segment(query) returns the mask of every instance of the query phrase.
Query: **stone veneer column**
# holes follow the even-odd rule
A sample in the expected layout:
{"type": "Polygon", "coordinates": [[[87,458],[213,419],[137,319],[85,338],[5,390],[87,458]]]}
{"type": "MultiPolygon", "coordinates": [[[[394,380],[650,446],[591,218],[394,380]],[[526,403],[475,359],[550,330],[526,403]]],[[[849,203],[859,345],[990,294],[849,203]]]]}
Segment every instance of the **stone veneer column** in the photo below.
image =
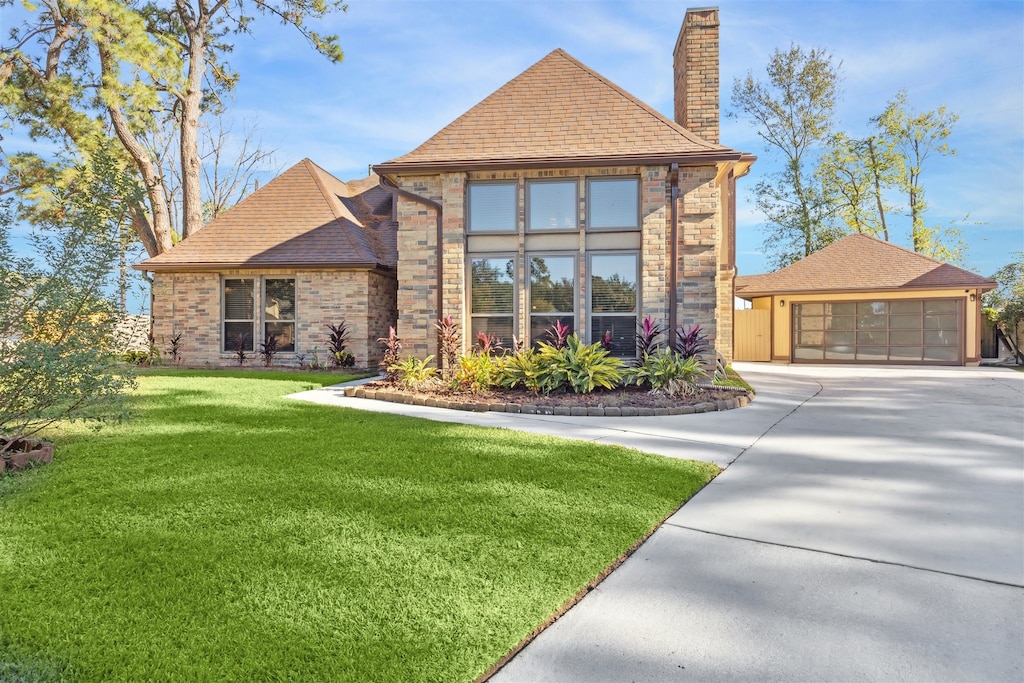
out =
{"type": "MultiPolygon", "coordinates": [[[[399,226],[398,233],[398,290],[397,297],[398,319],[398,334],[403,340],[403,357],[410,355],[420,358],[437,353],[437,340],[433,325],[436,319],[436,272],[437,265],[436,234],[436,215],[434,210],[422,204],[399,197],[397,210],[399,226]]],[[[444,205],[443,181],[440,175],[400,177],[400,188],[444,205]]]]}
{"type": "Polygon", "coordinates": [[[716,7],[687,10],[674,51],[675,121],[708,142],[719,143],[719,15],[716,7]]]}
{"type": "Polygon", "coordinates": [[[713,166],[680,167],[680,190],[677,261],[677,324],[681,326],[701,325],[712,347],[724,352],[719,346],[722,342],[718,335],[717,321],[718,289],[718,243],[720,231],[720,190],[715,181],[717,168],[713,166]]]}

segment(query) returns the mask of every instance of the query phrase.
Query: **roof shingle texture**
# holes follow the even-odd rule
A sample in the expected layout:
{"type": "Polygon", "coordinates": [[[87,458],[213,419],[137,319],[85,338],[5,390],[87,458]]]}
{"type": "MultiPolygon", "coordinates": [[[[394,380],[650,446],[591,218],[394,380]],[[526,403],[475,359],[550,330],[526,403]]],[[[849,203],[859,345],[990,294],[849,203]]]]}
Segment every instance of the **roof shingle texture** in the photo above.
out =
{"type": "Polygon", "coordinates": [[[209,267],[310,267],[379,266],[394,267],[397,263],[397,226],[392,220],[392,196],[378,184],[376,175],[347,183],[339,180],[305,158],[170,250],[134,266],[141,270],[168,270],[209,267]]]}
{"type": "Polygon", "coordinates": [[[738,152],[702,139],[661,114],[558,48],[496,91],[411,152],[382,164],[388,172],[409,164],[545,160],[618,157],[675,157],[738,152]]]}
{"type": "Polygon", "coordinates": [[[742,297],[810,292],[824,292],[946,288],[960,287],[990,289],[995,287],[996,283],[986,278],[864,234],[852,234],[781,270],[771,273],[736,277],[735,294],[742,297]]]}

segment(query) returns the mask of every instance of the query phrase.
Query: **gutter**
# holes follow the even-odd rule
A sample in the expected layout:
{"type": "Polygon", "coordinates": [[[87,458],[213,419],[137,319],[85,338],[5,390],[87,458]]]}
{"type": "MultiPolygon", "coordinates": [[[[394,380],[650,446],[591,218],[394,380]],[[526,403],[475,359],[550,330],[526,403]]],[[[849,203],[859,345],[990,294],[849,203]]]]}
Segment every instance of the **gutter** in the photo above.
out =
{"type": "MultiPolygon", "coordinates": [[[[434,201],[402,189],[389,179],[378,165],[374,170],[379,175],[379,185],[396,198],[403,198],[422,205],[434,210],[436,214],[436,318],[439,322],[444,318],[443,309],[443,210],[441,205],[434,201]]],[[[397,212],[397,200],[394,208],[397,212]]],[[[438,362],[441,363],[439,353],[438,362]]]]}
{"type": "Polygon", "coordinates": [[[726,162],[743,162],[756,158],[738,151],[724,149],[720,151],[699,152],[690,154],[675,153],[659,155],[568,157],[557,157],[522,159],[478,159],[422,161],[403,162],[395,160],[374,166],[373,171],[382,177],[386,174],[405,173],[435,173],[455,171],[567,168],[605,166],[682,164],[693,165],[726,162]]]}

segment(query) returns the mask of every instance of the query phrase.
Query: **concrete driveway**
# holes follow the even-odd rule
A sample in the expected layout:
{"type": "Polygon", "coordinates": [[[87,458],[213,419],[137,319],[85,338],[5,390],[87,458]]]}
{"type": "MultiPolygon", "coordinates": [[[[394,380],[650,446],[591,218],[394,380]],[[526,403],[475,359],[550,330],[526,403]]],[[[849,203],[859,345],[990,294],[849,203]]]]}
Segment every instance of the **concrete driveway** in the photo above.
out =
{"type": "MultiPolygon", "coordinates": [[[[362,401],[391,411],[618,443],[672,456],[712,460],[728,468],[661,527],[629,560],[497,673],[492,681],[528,681],[831,680],[1016,681],[1024,679],[1024,373],[988,368],[913,368],[737,364],[737,368],[758,390],[758,397],[747,409],[667,418],[578,418],[462,413],[362,401]]],[[[364,407],[354,401],[319,393],[319,401],[364,407]]]]}

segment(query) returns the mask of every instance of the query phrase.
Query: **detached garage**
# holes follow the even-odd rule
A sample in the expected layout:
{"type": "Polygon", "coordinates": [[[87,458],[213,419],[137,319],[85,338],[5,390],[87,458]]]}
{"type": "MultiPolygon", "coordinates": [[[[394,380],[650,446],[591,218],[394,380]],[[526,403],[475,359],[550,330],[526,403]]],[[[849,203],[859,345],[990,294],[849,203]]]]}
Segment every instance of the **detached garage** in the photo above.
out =
{"type": "Polygon", "coordinates": [[[997,286],[991,280],[866,235],[856,234],[845,238],[781,270],[768,274],[736,277],[735,295],[752,302],[753,309],[735,312],[736,360],[766,360],[801,363],[832,363],[974,365],[980,363],[981,294],[997,286]]]}

